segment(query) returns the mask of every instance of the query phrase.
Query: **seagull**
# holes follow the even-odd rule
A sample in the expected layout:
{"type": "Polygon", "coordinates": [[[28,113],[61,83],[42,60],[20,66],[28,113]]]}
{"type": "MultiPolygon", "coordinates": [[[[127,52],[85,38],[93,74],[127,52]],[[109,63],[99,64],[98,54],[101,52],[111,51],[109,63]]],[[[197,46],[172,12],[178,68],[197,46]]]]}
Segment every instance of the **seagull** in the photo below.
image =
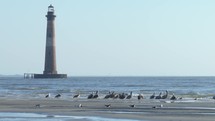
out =
{"type": "Polygon", "coordinates": [[[154,99],[155,97],[155,93],[153,93],[150,97],[150,99],[154,99]]]}
{"type": "Polygon", "coordinates": [[[40,107],[40,104],[36,104],[35,107],[38,108],[40,107]]]}
{"type": "Polygon", "coordinates": [[[81,105],[83,104],[79,104],[78,106],[79,108],[84,106],[81,105]]]}
{"type": "Polygon", "coordinates": [[[111,104],[107,104],[109,105],[105,105],[105,107],[109,107],[107,108],[111,107],[111,104]]]}
{"type": "Polygon", "coordinates": [[[79,93],[75,95],[74,94],[73,98],[77,98],[81,96],[80,95],[79,93]]]}
{"type": "Polygon", "coordinates": [[[60,96],[62,95],[58,94],[54,97],[57,98],[62,97],[60,96]]]}
{"type": "Polygon", "coordinates": [[[50,93],[49,93],[44,97],[46,98],[51,97],[50,93]]]}
{"type": "Polygon", "coordinates": [[[131,99],[132,97],[132,92],[131,90],[130,95],[127,96],[126,99],[131,99]]]}
{"type": "Polygon", "coordinates": [[[160,108],[163,108],[163,104],[162,105],[161,103],[160,108]]]}
{"type": "Polygon", "coordinates": [[[130,105],[128,106],[134,108],[135,106],[135,104],[130,105]]]}
{"type": "Polygon", "coordinates": [[[162,108],[164,106],[162,104],[158,106],[154,106],[151,108],[162,108]]]}

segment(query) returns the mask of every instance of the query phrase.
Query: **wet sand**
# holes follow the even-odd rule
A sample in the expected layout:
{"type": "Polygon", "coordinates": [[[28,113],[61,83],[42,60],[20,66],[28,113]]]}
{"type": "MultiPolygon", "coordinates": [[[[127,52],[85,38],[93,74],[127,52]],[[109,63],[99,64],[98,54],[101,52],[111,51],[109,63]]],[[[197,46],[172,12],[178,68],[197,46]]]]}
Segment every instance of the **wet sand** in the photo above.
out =
{"type": "Polygon", "coordinates": [[[121,119],[145,120],[150,121],[214,121],[215,117],[215,100],[207,101],[177,101],[173,103],[165,100],[156,100],[144,99],[139,101],[136,99],[125,100],[115,99],[67,99],[69,100],[61,99],[50,98],[38,99],[8,99],[2,98],[4,99],[0,99],[0,112],[29,113],[34,113],[45,114],[50,116],[55,115],[78,116],[91,116],[108,118],[121,119]],[[106,107],[106,105],[110,104],[112,105],[110,107],[106,107]],[[135,107],[131,107],[129,106],[135,104],[135,107]],[[81,103],[82,107],[78,107],[81,103]],[[163,105],[163,107],[160,106],[163,105]]]}

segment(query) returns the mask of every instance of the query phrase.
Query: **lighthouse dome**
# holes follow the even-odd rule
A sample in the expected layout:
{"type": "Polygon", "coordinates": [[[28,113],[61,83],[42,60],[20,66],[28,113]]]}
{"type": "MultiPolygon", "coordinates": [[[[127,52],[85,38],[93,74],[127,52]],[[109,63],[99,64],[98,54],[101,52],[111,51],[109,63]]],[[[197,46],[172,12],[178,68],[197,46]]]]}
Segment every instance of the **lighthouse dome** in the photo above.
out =
{"type": "Polygon", "coordinates": [[[51,4],[49,7],[48,5],[48,12],[54,12],[54,8],[51,4]]]}

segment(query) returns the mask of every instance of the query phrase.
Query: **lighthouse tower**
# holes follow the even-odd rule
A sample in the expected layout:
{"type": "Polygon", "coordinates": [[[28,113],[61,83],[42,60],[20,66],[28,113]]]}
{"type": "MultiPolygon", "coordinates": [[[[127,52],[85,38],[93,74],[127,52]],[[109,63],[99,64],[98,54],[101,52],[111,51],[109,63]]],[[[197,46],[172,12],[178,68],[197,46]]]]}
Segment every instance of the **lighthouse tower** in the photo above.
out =
{"type": "Polygon", "coordinates": [[[57,74],[56,65],[56,53],[55,36],[55,26],[54,21],[56,16],[54,14],[54,8],[51,4],[48,8],[48,11],[46,16],[47,18],[47,23],[46,40],[46,44],[45,61],[45,66],[43,74],[57,74]]]}
{"type": "Polygon", "coordinates": [[[55,26],[54,21],[55,21],[54,8],[51,4],[48,8],[48,11],[46,16],[47,18],[47,24],[46,37],[46,41],[45,58],[45,65],[44,69],[43,74],[34,74],[34,78],[67,78],[67,75],[65,74],[59,74],[57,73],[56,56],[56,51],[55,34],[55,26]]]}

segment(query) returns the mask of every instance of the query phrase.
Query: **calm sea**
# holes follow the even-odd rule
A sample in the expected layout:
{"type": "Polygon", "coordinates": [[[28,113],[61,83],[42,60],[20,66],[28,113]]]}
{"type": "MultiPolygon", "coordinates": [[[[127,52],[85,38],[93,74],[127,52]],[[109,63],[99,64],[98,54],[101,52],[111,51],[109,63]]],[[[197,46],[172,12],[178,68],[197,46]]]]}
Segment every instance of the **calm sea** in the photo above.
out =
{"type": "Polygon", "coordinates": [[[104,96],[110,91],[114,91],[117,93],[130,93],[131,90],[135,96],[140,93],[145,95],[146,98],[150,96],[154,91],[158,96],[159,92],[163,92],[167,89],[170,93],[187,98],[212,98],[215,94],[215,77],[70,77],[66,79],[23,79],[23,77],[0,77],[0,98],[39,98],[43,97],[47,94],[55,95],[59,93],[62,94],[62,98],[69,99],[75,94],[80,93],[82,98],[86,98],[89,94],[98,90],[100,97],[104,96]]]}

